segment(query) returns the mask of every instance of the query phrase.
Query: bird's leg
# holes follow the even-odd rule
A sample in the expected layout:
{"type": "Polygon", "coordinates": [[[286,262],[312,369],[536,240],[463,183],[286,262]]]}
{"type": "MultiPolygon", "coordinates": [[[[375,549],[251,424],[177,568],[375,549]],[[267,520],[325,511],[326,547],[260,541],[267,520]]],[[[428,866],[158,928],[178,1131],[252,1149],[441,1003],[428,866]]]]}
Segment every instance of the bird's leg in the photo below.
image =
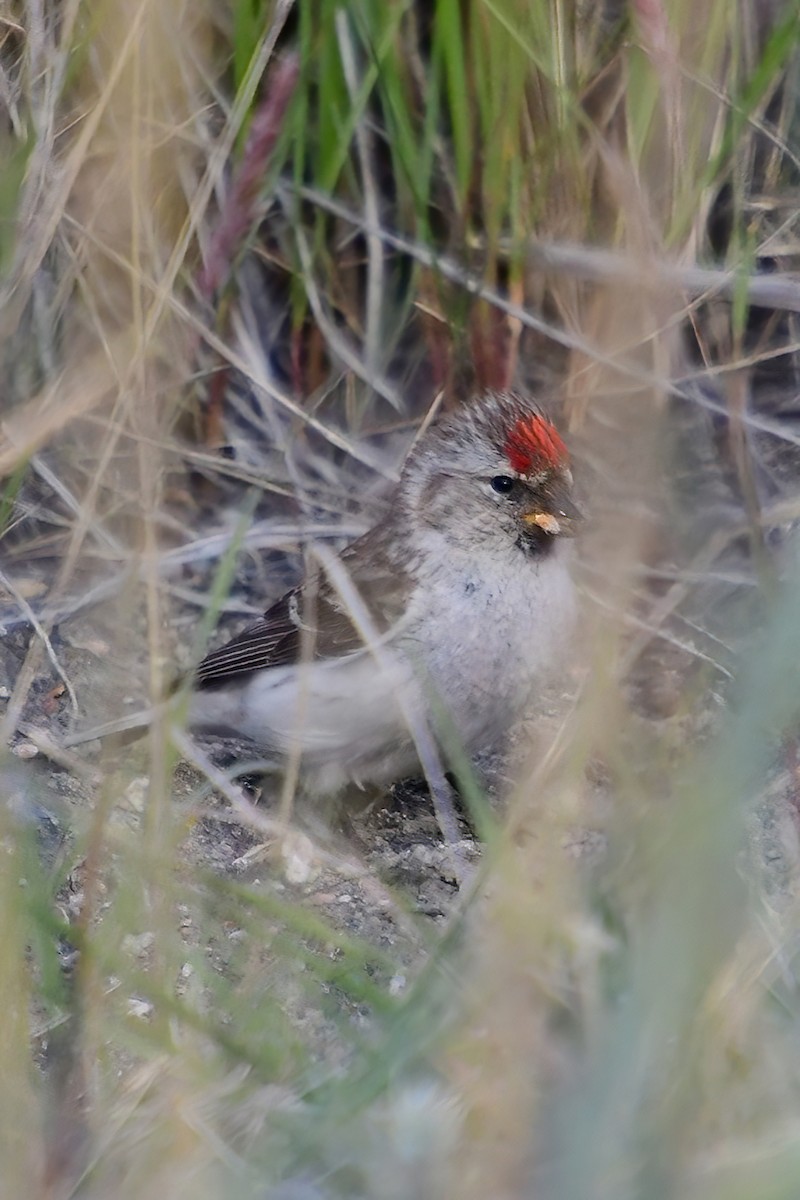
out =
{"type": "Polygon", "coordinates": [[[469,868],[461,847],[461,837],[454,802],[454,791],[446,776],[437,745],[424,718],[415,713],[411,730],[423,771],[428,784],[435,814],[450,858],[450,864],[459,886],[463,886],[469,876],[469,868]]]}
{"type": "MultiPolygon", "coordinates": [[[[424,708],[418,688],[402,682],[398,691],[398,703],[416,748],[419,759],[429,785],[438,823],[448,848],[455,877],[461,883],[467,875],[466,864],[458,849],[460,837],[453,799],[453,792],[446,778],[436,742],[424,716],[424,708]]],[[[321,545],[314,548],[331,583],[346,606],[352,620],[374,657],[379,668],[388,673],[396,670],[396,661],[390,648],[376,630],[369,612],[342,562],[327,547],[321,545]]]]}

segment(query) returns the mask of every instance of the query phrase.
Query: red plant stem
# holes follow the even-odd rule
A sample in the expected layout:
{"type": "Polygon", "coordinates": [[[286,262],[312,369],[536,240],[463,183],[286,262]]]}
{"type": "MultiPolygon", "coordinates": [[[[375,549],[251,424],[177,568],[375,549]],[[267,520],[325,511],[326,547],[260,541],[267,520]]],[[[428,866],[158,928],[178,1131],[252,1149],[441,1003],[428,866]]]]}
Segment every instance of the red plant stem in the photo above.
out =
{"type": "Polygon", "coordinates": [[[283,122],[299,76],[299,56],[289,53],[275,67],[264,95],[254,114],[242,159],[220,213],[219,220],[210,242],[206,259],[198,280],[199,292],[209,301],[229,276],[237,254],[254,225],[259,195],[269,163],[283,126],[283,122]]]}

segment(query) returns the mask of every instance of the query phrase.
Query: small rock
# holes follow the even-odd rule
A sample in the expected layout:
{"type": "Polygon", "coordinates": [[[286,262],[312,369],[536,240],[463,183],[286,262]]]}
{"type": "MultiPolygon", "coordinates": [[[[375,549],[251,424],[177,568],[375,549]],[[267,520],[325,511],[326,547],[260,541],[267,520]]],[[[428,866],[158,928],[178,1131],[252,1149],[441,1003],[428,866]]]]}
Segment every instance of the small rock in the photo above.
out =
{"type": "Polygon", "coordinates": [[[39,753],[38,747],[31,742],[23,741],[14,746],[12,751],[14,755],[24,760],[29,760],[35,758],[39,753]]]}
{"type": "Polygon", "coordinates": [[[309,837],[300,831],[295,830],[289,832],[283,840],[281,851],[285,866],[285,875],[288,883],[301,884],[309,882],[318,872],[313,861],[314,856],[313,845],[309,837]]]}
{"type": "Polygon", "coordinates": [[[424,845],[418,842],[411,850],[410,856],[414,863],[427,868],[439,867],[442,857],[442,853],[441,848],[424,845]]]}
{"type": "Polygon", "coordinates": [[[122,948],[124,952],[136,957],[140,957],[147,953],[153,945],[155,941],[155,934],[151,931],[146,931],[137,935],[131,934],[125,936],[122,941],[122,948]]]}
{"type": "Polygon", "coordinates": [[[144,811],[146,805],[147,795],[149,787],[149,777],[144,775],[133,778],[127,786],[123,794],[124,801],[135,811],[140,813],[144,811]]]}
{"type": "Polygon", "coordinates": [[[127,1005],[129,1015],[143,1020],[147,1020],[152,1016],[154,1009],[153,1004],[138,997],[129,997],[127,1005]]]}
{"type": "Polygon", "coordinates": [[[395,974],[390,981],[389,986],[389,994],[392,996],[396,996],[400,994],[405,990],[407,983],[406,976],[403,974],[395,974]]]}

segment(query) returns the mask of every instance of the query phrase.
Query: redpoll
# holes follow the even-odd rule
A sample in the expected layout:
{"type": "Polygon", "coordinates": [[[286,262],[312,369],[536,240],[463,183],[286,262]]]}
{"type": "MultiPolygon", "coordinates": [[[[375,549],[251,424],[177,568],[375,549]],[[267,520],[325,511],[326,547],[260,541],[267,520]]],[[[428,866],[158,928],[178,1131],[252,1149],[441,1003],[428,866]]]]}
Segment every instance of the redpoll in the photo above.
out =
{"type": "MultiPolygon", "coordinates": [[[[575,593],[569,570],[567,542],[577,518],[567,451],[554,426],[532,400],[517,394],[491,393],[440,421],[425,433],[409,456],[385,518],[338,557],[323,554],[320,570],[271,606],[262,619],[203,660],[193,673],[187,723],[193,730],[250,738],[276,763],[297,750],[305,787],[313,793],[333,793],[349,782],[386,784],[428,765],[437,738],[471,753],[498,740],[523,712],[546,677],[562,659],[575,623],[575,593]]],[[[71,739],[72,743],[110,731],[108,727],[71,739]]]]}

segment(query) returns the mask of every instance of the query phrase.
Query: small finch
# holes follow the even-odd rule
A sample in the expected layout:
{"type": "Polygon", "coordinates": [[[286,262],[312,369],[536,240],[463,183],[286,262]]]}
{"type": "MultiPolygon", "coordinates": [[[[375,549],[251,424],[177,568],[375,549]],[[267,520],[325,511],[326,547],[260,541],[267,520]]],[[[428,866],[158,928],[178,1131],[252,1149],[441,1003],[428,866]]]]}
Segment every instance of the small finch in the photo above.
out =
{"type": "MultiPolygon", "coordinates": [[[[349,783],[388,784],[427,765],[438,740],[472,753],[497,741],[514,723],[564,656],[574,627],[576,606],[567,543],[579,514],[572,501],[572,481],[567,450],[555,427],[531,399],[515,393],[489,393],[433,425],[411,451],[383,520],[338,556],[321,555],[321,569],[272,605],[261,619],[201,661],[192,676],[187,723],[192,730],[252,739],[277,764],[293,751],[299,754],[303,787],[313,794],[334,793],[349,783]]],[[[68,739],[69,745],[124,727],[118,723],[68,739]]]]}

